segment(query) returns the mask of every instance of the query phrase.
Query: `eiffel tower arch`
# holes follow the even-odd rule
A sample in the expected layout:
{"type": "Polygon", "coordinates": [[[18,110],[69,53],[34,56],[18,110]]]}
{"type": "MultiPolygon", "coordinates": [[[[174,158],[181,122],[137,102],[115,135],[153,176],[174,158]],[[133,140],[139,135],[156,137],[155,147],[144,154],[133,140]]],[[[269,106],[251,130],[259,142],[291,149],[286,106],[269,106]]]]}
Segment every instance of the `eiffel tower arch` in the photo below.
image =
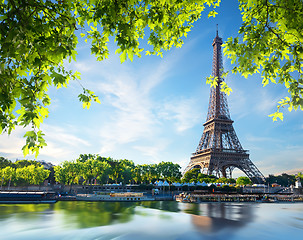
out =
{"type": "Polygon", "coordinates": [[[264,176],[252,162],[249,158],[248,150],[243,149],[239,140],[233,127],[233,120],[231,120],[228,107],[226,95],[220,88],[221,84],[220,83],[225,80],[221,77],[223,68],[222,59],[222,49],[221,51],[222,39],[218,35],[218,29],[216,36],[212,44],[213,48],[213,57],[212,76],[217,77],[218,85],[215,87],[211,87],[208,111],[206,122],[203,124],[204,130],[198,146],[196,150],[192,155],[190,161],[183,174],[194,168],[200,168],[202,173],[215,175],[219,177],[232,177],[232,171],[237,168],[244,172],[254,183],[261,183],[265,182],[264,176]]]}

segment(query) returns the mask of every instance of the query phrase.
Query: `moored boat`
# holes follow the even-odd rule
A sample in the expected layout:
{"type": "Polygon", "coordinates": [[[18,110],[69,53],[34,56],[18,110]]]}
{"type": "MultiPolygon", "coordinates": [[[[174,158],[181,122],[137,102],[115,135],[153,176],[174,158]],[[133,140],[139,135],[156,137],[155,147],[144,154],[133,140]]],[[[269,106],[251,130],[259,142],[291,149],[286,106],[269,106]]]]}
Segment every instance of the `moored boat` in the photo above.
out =
{"type": "Polygon", "coordinates": [[[25,192],[19,191],[21,192],[15,191],[0,191],[0,204],[7,203],[53,203],[57,202],[57,197],[55,193],[49,192],[25,192]]]}
{"type": "Polygon", "coordinates": [[[182,202],[187,203],[191,202],[190,197],[190,195],[185,193],[180,193],[180,194],[175,196],[175,200],[178,202],[182,202]]]}
{"type": "Polygon", "coordinates": [[[96,192],[93,194],[78,194],[76,195],[76,199],[82,201],[127,201],[131,202],[138,201],[152,201],[156,199],[144,195],[143,193],[131,192],[126,192],[108,193],[100,192],[96,192]]]}

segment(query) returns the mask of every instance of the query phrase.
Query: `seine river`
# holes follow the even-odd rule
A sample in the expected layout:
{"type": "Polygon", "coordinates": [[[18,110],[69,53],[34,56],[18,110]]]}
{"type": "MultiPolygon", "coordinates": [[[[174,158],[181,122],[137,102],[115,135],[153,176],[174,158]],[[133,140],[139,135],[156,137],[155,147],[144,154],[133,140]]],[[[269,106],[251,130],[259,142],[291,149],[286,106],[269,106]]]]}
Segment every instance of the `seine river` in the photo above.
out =
{"type": "Polygon", "coordinates": [[[204,239],[237,239],[241,240],[248,239],[254,240],[267,239],[282,240],[303,239],[303,203],[291,203],[287,204],[275,203],[205,203],[199,204],[172,202],[142,202],[138,203],[116,202],[59,202],[55,204],[18,204],[14,205],[0,204],[0,239],[10,240],[14,239],[44,239],[99,239],[134,240],[191,239],[195,240],[204,239]]]}

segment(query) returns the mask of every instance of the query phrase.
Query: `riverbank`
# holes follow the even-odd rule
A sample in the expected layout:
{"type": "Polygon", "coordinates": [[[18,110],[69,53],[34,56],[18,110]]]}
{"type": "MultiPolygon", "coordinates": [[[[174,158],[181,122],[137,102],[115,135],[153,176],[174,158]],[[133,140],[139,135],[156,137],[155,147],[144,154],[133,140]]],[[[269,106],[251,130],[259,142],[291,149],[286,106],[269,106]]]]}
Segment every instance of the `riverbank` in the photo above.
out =
{"type": "MultiPolygon", "coordinates": [[[[54,203],[58,201],[79,201],[102,202],[121,202],[156,201],[173,201],[189,203],[217,202],[246,202],[269,203],[288,203],[303,202],[303,195],[293,194],[287,194],[289,195],[281,194],[198,194],[194,192],[186,192],[188,193],[170,194],[156,195],[154,196],[146,194],[141,193],[142,197],[134,196],[118,196],[103,198],[100,196],[93,194],[85,194],[69,195],[61,196],[60,193],[57,197],[50,199],[43,199],[44,201],[28,199],[24,200],[24,197],[18,199],[18,196],[13,195],[13,198],[8,199],[6,198],[0,199],[0,204],[27,203],[54,203]]],[[[47,191],[42,195],[47,194],[47,191]]]]}
{"type": "Polygon", "coordinates": [[[175,196],[175,200],[179,202],[201,203],[202,202],[262,202],[266,203],[271,202],[271,203],[278,202],[303,202],[303,195],[299,194],[206,194],[202,194],[194,192],[190,193],[181,193],[175,196]]]}
{"type": "MultiPolygon", "coordinates": [[[[144,189],[138,185],[105,184],[106,185],[76,185],[68,186],[62,185],[40,186],[14,187],[9,191],[23,191],[32,192],[38,190],[42,192],[52,192],[57,194],[57,201],[102,201],[103,199],[94,198],[94,194],[104,194],[109,195],[113,193],[120,194],[127,194],[132,192],[137,194],[140,193],[144,194],[144,197],[150,201],[173,201],[198,203],[203,202],[303,202],[303,196],[302,189],[294,189],[289,187],[277,188],[264,187],[260,188],[256,187],[244,187],[236,190],[221,188],[208,188],[204,190],[180,191],[169,191],[169,188],[158,188],[144,189]],[[93,196],[90,198],[76,197],[81,195],[93,196]]],[[[131,201],[132,199],[126,197],[125,201],[131,201]]],[[[106,199],[113,202],[118,199],[106,199]]],[[[141,201],[141,199],[136,198],[136,201],[141,201]]]]}
{"type": "Polygon", "coordinates": [[[57,199],[59,201],[96,201],[94,202],[101,201],[113,201],[111,202],[120,201],[172,201],[192,203],[213,202],[256,202],[261,203],[290,202],[288,203],[295,202],[303,202],[303,195],[297,194],[236,194],[201,194],[194,192],[188,192],[186,193],[173,194],[151,195],[145,194],[145,199],[139,200],[141,199],[114,199],[116,198],[110,199],[101,199],[94,197],[89,197],[89,194],[85,197],[82,195],[79,197],[73,195],[63,196],[57,199]]]}

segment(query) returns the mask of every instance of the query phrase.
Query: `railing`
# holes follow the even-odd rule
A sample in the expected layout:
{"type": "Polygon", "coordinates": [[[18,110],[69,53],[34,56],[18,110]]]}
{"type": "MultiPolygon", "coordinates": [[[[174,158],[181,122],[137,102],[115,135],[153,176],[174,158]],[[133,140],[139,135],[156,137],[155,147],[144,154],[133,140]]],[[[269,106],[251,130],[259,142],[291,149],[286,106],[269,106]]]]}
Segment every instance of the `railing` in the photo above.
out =
{"type": "Polygon", "coordinates": [[[242,153],[249,154],[249,150],[242,150],[228,149],[212,148],[208,148],[210,149],[205,149],[198,152],[196,152],[192,154],[193,156],[204,153],[209,152],[217,152],[232,153],[237,153],[244,154],[242,153]]]}

